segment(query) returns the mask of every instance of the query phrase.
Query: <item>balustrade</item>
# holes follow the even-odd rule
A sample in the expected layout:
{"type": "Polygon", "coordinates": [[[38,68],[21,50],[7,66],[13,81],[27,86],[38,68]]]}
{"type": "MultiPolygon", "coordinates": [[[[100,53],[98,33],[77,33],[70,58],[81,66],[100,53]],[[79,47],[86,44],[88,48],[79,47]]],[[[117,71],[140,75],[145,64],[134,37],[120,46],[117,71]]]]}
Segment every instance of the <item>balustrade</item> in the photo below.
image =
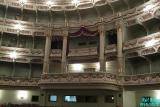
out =
{"type": "Polygon", "coordinates": [[[123,77],[123,83],[122,81],[123,85],[144,85],[155,84],[159,84],[160,82],[160,73],[152,73],[150,74],[146,74],[132,75],[128,75],[127,77],[127,75],[123,77]]]}
{"type": "Polygon", "coordinates": [[[65,74],[46,74],[42,75],[42,80],[40,82],[41,84],[46,83],[104,83],[117,84],[116,77],[116,75],[115,74],[105,73],[67,73],[65,74]]]}
{"type": "Polygon", "coordinates": [[[138,38],[125,42],[123,49],[126,50],[136,48],[145,47],[145,45],[148,41],[156,39],[155,40],[158,42],[160,42],[160,32],[159,32],[146,36],[139,38],[138,38]]]}
{"type": "Polygon", "coordinates": [[[31,87],[38,87],[38,84],[39,78],[34,78],[30,79],[26,78],[14,77],[0,77],[0,85],[3,86],[10,86],[8,87],[12,86],[16,86],[31,87]]]}
{"type": "Polygon", "coordinates": [[[96,72],[98,73],[72,73],[50,74],[44,74],[41,76],[41,80],[40,78],[30,78],[32,79],[17,77],[9,77],[1,76],[0,79],[0,86],[14,86],[31,87],[39,87],[38,84],[41,85],[47,84],[45,85],[54,84],[91,84],[110,84],[119,86],[124,85],[124,86],[137,85],[146,85],[159,84],[160,82],[160,73],[156,73],[144,74],[131,75],[117,76],[116,74],[106,73],[100,73],[96,72]]]}

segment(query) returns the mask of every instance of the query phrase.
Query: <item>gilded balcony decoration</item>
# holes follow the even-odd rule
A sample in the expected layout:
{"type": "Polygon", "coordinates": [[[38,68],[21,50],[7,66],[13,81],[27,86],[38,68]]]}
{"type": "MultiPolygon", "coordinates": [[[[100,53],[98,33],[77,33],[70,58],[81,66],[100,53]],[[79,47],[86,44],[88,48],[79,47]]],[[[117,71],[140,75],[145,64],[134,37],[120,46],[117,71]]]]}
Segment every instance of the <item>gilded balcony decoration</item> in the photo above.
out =
{"type": "Polygon", "coordinates": [[[160,32],[156,32],[158,33],[154,33],[150,35],[143,37],[135,39],[125,42],[123,50],[124,48],[124,50],[137,48],[141,47],[145,47],[145,44],[150,41],[152,40],[156,40],[158,44],[159,40],[160,34],[160,32]]]}
{"type": "Polygon", "coordinates": [[[40,81],[39,80],[39,85],[45,89],[46,88],[47,90],[47,88],[51,89],[55,87],[56,89],[56,85],[65,84],[64,86],[69,86],[70,84],[74,85],[73,84],[77,85],[75,84],[82,84],[77,87],[80,87],[82,85],[83,87],[83,85],[87,87],[87,84],[90,84],[91,86],[95,84],[96,84],[97,88],[102,88],[104,84],[113,85],[118,86],[118,83],[116,79],[117,76],[115,74],[105,73],[68,73],[64,74],[43,74],[40,81]]]}
{"type": "Polygon", "coordinates": [[[69,55],[67,56],[82,56],[93,55],[97,55],[97,47],[92,47],[94,48],[88,48],[74,49],[70,49],[69,51],[69,55]]]}
{"type": "Polygon", "coordinates": [[[154,12],[155,19],[156,18],[158,18],[159,20],[160,16],[160,8],[157,8],[154,12]]]}
{"type": "Polygon", "coordinates": [[[0,83],[1,85],[0,86],[3,87],[33,87],[38,88],[38,83],[39,79],[34,78],[36,79],[32,78],[32,79],[23,78],[11,77],[0,77],[0,83]]]}
{"type": "MultiPolygon", "coordinates": [[[[17,77],[0,77],[0,81],[1,87],[33,87],[37,88],[42,85],[46,85],[46,89],[47,88],[49,88],[47,85],[51,86],[50,88],[54,88],[54,86],[52,87],[52,85],[69,84],[100,84],[97,86],[104,86],[101,84],[110,84],[118,86],[121,85],[127,86],[140,85],[148,85],[159,84],[160,80],[160,74],[158,73],[143,74],[133,75],[127,75],[118,77],[114,74],[104,73],[69,73],[65,74],[46,74],[42,75],[41,81],[39,78],[34,78],[30,79],[17,77]]],[[[44,86],[43,88],[45,88],[44,86]]]]}
{"type": "Polygon", "coordinates": [[[116,52],[117,50],[116,44],[112,44],[114,45],[110,45],[106,46],[105,52],[106,54],[116,52]]]}
{"type": "Polygon", "coordinates": [[[50,75],[49,73],[46,77],[46,75],[42,76],[42,79],[45,79],[41,81],[43,82],[41,83],[45,82],[52,83],[65,83],[63,82],[67,83],[65,82],[70,83],[89,83],[87,82],[93,83],[100,82],[109,83],[116,84],[116,75],[112,74],[104,74],[106,75],[99,73],[84,73],[80,74],[82,73],[75,74],[72,73],[68,74],[56,74],[50,75]],[[51,79],[48,81],[46,80],[51,79]]]}
{"type": "Polygon", "coordinates": [[[159,84],[160,80],[160,74],[158,73],[153,73],[151,74],[146,74],[136,75],[128,76],[124,76],[123,83],[123,85],[146,85],[155,84],[159,84]]]}
{"type": "Polygon", "coordinates": [[[51,55],[49,56],[61,57],[61,55],[62,51],[59,49],[52,49],[51,51],[51,55]]]}

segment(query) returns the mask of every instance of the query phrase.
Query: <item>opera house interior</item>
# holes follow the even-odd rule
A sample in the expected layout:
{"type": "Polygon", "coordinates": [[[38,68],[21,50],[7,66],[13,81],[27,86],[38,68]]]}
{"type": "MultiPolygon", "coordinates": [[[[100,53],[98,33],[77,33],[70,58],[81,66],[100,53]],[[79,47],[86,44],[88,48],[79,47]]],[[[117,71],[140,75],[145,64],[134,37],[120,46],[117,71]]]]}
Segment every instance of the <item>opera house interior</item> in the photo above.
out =
{"type": "Polygon", "coordinates": [[[0,0],[0,107],[160,107],[160,22],[160,0],[0,0]]]}

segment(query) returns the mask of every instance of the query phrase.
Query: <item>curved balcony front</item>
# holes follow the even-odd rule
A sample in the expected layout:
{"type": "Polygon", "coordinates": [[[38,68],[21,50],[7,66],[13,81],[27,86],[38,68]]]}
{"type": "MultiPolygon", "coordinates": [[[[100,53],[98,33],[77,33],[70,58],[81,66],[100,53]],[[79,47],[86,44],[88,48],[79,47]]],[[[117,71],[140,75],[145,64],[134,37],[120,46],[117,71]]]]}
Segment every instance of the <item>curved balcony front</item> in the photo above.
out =
{"type": "Polygon", "coordinates": [[[32,78],[14,77],[9,77],[1,76],[0,79],[0,87],[5,88],[13,88],[20,87],[34,89],[38,89],[39,87],[42,89],[98,89],[117,90],[121,90],[122,85],[123,86],[125,87],[136,86],[147,86],[156,85],[156,86],[160,84],[160,73],[153,73],[143,74],[131,75],[117,76],[116,74],[106,73],[100,73],[96,72],[98,73],[77,73],[53,74],[44,74],[41,76],[41,80],[40,78],[32,78]]]}
{"type": "Polygon", "coordinates": [[[62,73],[64,74],[43,74],[40,81],[39,82],[39,86],[43,89],[104,89],[115,90],[119,90],[120,88],[120,87],[117,80],[117,76],[115,74],[105,73],[64,73],[66,74],[62,73]]]}
{"type": "Polygon", "coordinates": [[[148,74],[131,75],[127,75],[123,77],[123,85],[126,86],[136,86],[151,85],[159,85],[160,83],[160,73],[150,73],[148,74]]]}
{"type": "Polygon", "coordinates": [[[15,77],[2,77],[1,75],[0,80],[0,87],[3,88],[9,88],[7,87],[11,88],[15,88],[18,87],[30,89],[38,89],[38,84],[39,78],[32,78],[28,79],[30,78],[15,77]]]}

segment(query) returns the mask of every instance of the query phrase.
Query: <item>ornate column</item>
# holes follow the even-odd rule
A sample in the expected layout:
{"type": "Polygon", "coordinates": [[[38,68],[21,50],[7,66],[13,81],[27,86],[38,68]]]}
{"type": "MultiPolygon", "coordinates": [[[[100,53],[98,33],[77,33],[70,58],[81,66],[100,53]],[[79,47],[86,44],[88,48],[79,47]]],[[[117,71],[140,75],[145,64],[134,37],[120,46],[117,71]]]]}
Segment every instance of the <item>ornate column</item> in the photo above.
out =
{"type": "Polygon", "coordinates": [[[101,72],[105,72],[106,70],[105,57],[105,33],[104,24],[100,24],[99,27],[99,34],[100,38],[99,45],[99,56],[100,70],[101,72]]]}
{"type": "Polygon", "coordinates": [[[49,71],[49,61],[51,46],[51,37],[52,39],[51,34],[52,31],[50,30],[48,30],[46,34],[46,38],[45,49],[44,59],[43,68],[43,74],[47,74],[49,71]]]}
{"type": "Polygon", "coordinates": [[[66,53],[67,55],[67,46],[68,38],[67,40],[68,36],[68,29],[65,29],[63,32],[63,41],[62,54],[61,67],[61,71],[63,72],[67,72],[67,58],[65,57],[67,57],[66,53]]]}
{"type": "Polygon", "coordinates": [[[124,68],[123,70],[124,66],[124,61],[123,50],[123,46],[124,38],[126,34],[126,30],[125,25],[122,19],[121,21],[117,23],[117,56],[118,70],[118,74],[123,74],[124,72],[124,68]]]}

